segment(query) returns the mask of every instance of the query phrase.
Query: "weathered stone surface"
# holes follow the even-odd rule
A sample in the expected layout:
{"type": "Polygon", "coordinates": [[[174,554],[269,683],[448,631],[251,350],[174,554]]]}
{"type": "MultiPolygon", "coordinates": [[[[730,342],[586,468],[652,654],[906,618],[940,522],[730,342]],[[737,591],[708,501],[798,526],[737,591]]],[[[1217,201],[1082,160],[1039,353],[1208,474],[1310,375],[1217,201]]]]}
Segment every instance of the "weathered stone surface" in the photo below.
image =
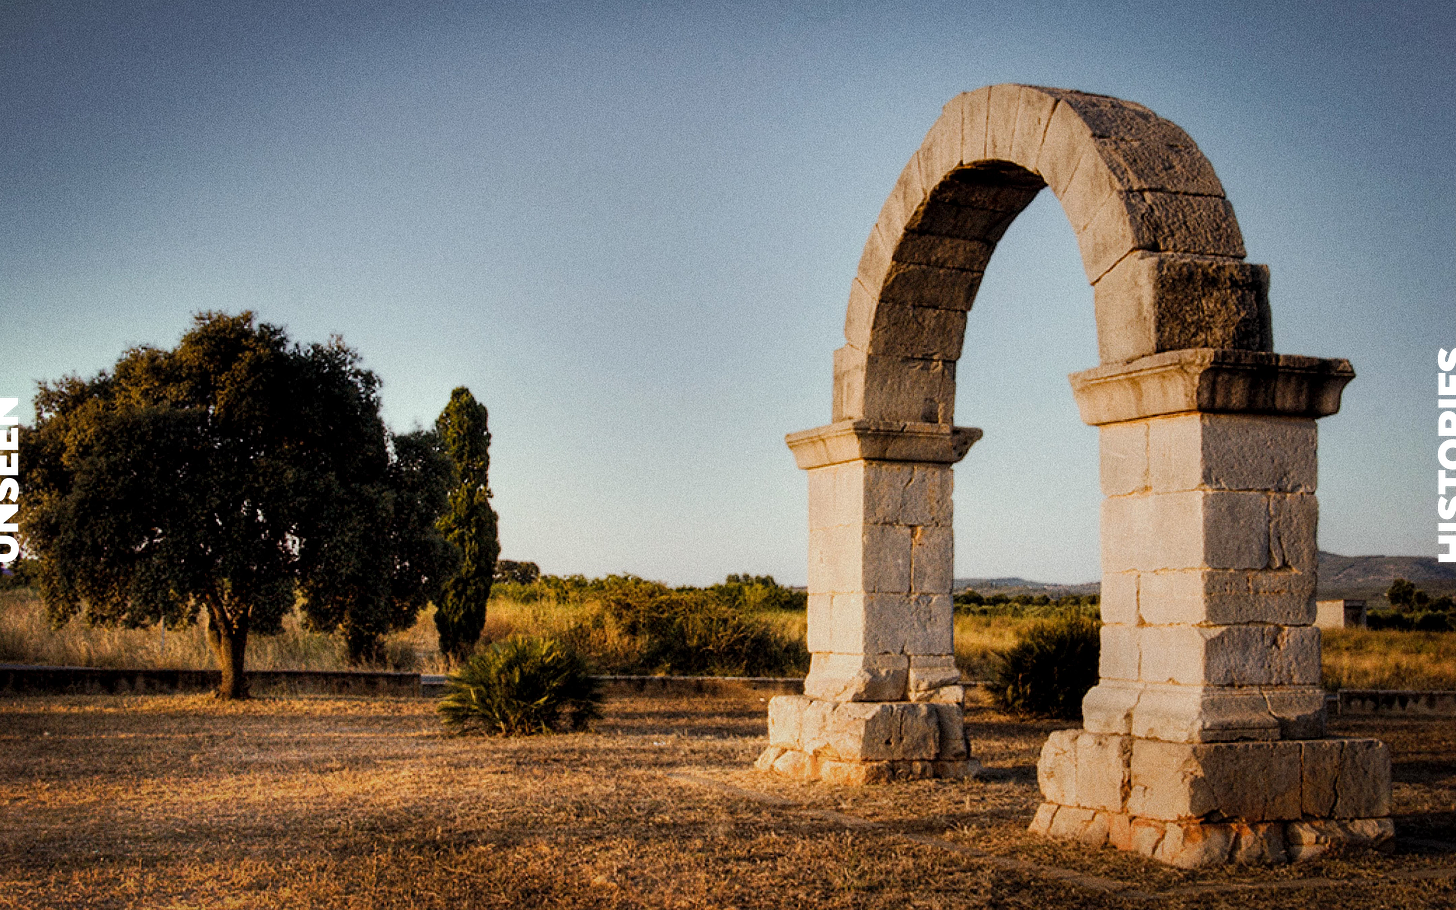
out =
{"type": "Polygon", "coordinates": [[[1315,421],[1311,418],[1260,415],[1189,413],[1147,421],[1150,479],[1153,492],[1176,492],[1199,489],[1293,493],[1314,493],[1317,479],[1315,421]]]}
{"type": "Polygon", "coordinates": [[[1271,740],[1280,737],[1279,720],[1269,713],[1268,699],[1259,689],[1142,683],[1131,712],[1131,733],[1135,736],[1175,743],[1226,742],[1242,740],[1271,740]]]}
{"type": "Polygon", "coordinates": [[[1294,417],[1320,418],[1338,412],[1342,390],[1355,375],[1348,361],[1228,349],[1191,349],[1150,355],[1128,363],[1111,364],[1069,375],[1082,420],[1092,426],[1188,412],[1273,414],[1294,417]]]}
{"type": "Polygon", "coordinates": [[[1138,628],[1141,680],[1158,683],[1168,682],[1186,685],[1231,686],[1317,685],[1320,677],[1319,630],[1312,626],[1290,627],[1273,625],[1177,626],[1144,626],[1138,628]]]}
{"type": "Polygon", "coordinates": [[[1298,743],[1279,742],[1188,744],[1134,740],[1131,751],[1131,788],[1126,810],[1133,815],[1169,821],[1208,817],[1241,819],[1246,823],[1298,819],[1302,814],[1300,748],[1298,743]]]}
{"type": "Polygon", "coordinates": [[[1270,498],[1269,565],[1271,569],[1289,568],[1295,571],[1312,575],[1317,571],[1318,562],[1317,547],[1317,527],[1318,505],[1313,494],[1272,494],[1270,498]]]}
{"type": "Polygon", "coordinates": [[[1163,836],[1152,855],[1155,859],[1178,868],[1191,869],[1220,864],[1228,861],[1235,838],[1235,833],[1229,824],[1174,824],[1165,825],[1163,836]]]}
{"type": "MultiPolygon", "coordinates": [[[[893,251],[892,259],[898,263],[969,272],[983,272],[994,249],[992,244],[978,240],[964,240],[954,237],[907,232],[900,239],[893,251]]],[[[951,358],[957,358],[960,352],[958,348],[951,358]]]]}
{"type": "Polygon", "coordinates": [[[960,685],[961,674],[952,654],[910,655],[907,692],[910,700],[942,703],[962,706],[964,698],[964,688],[960,685]]]}
{"type": "Polygon", "coordinates": [[[1135,250],[1096,280],[1095,300],[1100,358],[1104,365],[1125,362],[1156,353],[1193,348],[1224,348],[1263,351],[1273,350],[1268,297],[1269,269],[1233,258],[1135,250]]]}
{"type": "Polygon", "coordinates": [[[1291,823],[1285,827],[1289,856],[1296,861],[1311,860],[1327,854],[1335,854],[1361,849],[1388,850],[1394,837],[1394,824],[1388,817],[1352,820],[1310,819],[1291,823]]]}
{"type": "Polygon", "coordinates": [[[905,699],[907,690],[909,661],[905,654],[847,653],[814,653],[811,657],[811,669],[805,680],[804,694],[812,698],[830,701],[897,701],[905,699]]]}
{"type": "Polygon", "coordinates": [[[940,761],[954,762],[968,760],[970,753],[964,718],[963,709],[960,704],[939,703],[929,705],[938,721],[939,730],[937,752],[935,758],[940,761]]]}
{"type": "Polygon", "coordinates": [[[1133,744],[1130,737],[1105,735],[1083,732],[1076,738],[1076,776],[1075,791],[1077,804],[1086,807],[1120,813],[1125,807],[1130,787],[1130,766],[1133,744]]]}
{"type": "MultiPolygon", "coordinates": [[[[896,355],[869,355],[864,349],[846,345],[835,352],[835,378],[833,417],[836,423],[871,416],[878,420],[950,424],[953,418],[955,394],[955,360],[911,358],[896,355]]],[[[869,330],[866,324],[861,343],[867,346],[869,330]]]]}
{"type": "Polygon", "coordinates": [[[1389,815],[1391,806],[1391,761],[1388,747],[1379,740],[1346,740],[1341,758],[1340,771],[1335,784],[1336,798],[1332,813],[1336,818],[1375,818],[1389,815]]]}
{"type": "Polygon", "coordinates": [[[1144,689],[1143,683],[1104,679],[1083,698],[1082,710],[1084,727],[1088,732],[1116,734],[1126,734],[1131,732],[1133,711],[1140,699],[1144,689]]]}
{"type": "Polygon", "coordinates": [[[1135,626],[1105,623],[1100,630],[1099,677],[1105,680],[1137,680],[1141,678],[1140,657],[1141,630],[1135,626]]]}
{"type": "Polygon", "coordinates": [[[1104,574],[1101,589],[1100,612],[1104,623],[1135,626],[1139,621],[1140,575],[1135,570],[1104,574]]]}
{"type": "Polygon", "coordinates": [[[960,354],[965,312],[970,310],[981,279],[982,272],[944,268],[894,261],[887,272],[884,285],[879,291],[869,348],[870,353],[907,354],[914,356],[942,356],[954,360],[960,354]],[[938,343],[900,341],[895,335],[910,335],[912,330],[920,331],[921,322],[907,322],[905,317],[897,317],[891,306],[907,310],[931,309],[945,312],[919,316],[920,320],[940,319],[923,330],[953,333],[953,340],[932,339],[938,343]],[[929,345],[935,353],[922,354],[909,348],[929,345]]]}
{"type": "Polygon", "coordinates": [[[1138,494],[1105,498],[1102,505],[1102,562],[1104,574],[1136,570],[1140,572],[1205,568],[1224,569],[1264,569],[1269,561],[1269,506],[1266,494],[1247,492],[1191,491],[1178,493],[1138,494]]]}
{"type": "Polygon", "coordinates": [[[1041,792],[1049,804],[1068,806],[1080,806],[1076,790],[1076,770],[1077,766],[1076,743],[1081,730],[1059,730],[1050,734],[1043,746],[1037,765],[1038,782],[1041,792]]]}
{"type": "Polygon", "coordinates": [[[1138,613],[1143,622],[1152,625],[1191,624],[1230,625],[1248,623],[1273,623],[1285,625],[1309,625],[1314,619],[1315,576],[1290,570],[1235,570],[1189,569],[1142,574],[1138,576],[1138,613]]]}
{"type": "Polygon", "coordinates": [[[1110,497],[1134,493],[1150,492],[1149,453],[1149,425],[1146,421],[1105,425],[1099,428],[1100,481],[1103,494],[1110,497]]]}

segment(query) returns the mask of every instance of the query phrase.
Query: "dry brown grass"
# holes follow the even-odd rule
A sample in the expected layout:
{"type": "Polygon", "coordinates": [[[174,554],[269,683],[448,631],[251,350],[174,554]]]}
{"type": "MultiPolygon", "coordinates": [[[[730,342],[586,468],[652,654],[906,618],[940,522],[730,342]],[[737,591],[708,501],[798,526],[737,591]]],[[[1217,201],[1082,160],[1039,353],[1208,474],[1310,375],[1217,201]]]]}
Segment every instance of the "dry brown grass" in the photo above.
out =
{"type": "Polygon", "coordinates": [[[1419,632],[1353,629],[1323,630],[1322,643],[1324,682],[1327,689],[1456,689],[1456,632],[1419,632]]]}
{"type": "MultiPolygon", "coordinates": [[[[77,620],[59,630],[51,629],[37,595],[29,589],[0,591],[0,662],[103,667],[208,669],[214,666],[201,625],[163,635],[160,627],[136,630],[92,628],[77,620]]],[[[1456,633],[1335,630],[1323,634],[1324,680],[1327,688],[1385,688],[1456,689],[1456,633]]],[[[248,652],[248,668],[262,670],[285,669],[335,670],[348,668],[339,638],[306,631],[295,614],[286,619],[284,635],[251,637],[248,652]]],[[[529,603],[496,597],[491,603],[483,639],[492,642],[513,633],[557,634],[588,617],[597,605],[546,600],[529,603]]],[[[1034,619],[956,614],[955,647],[957,662],[970,680],[992,679],[995,651],[1007,649],[1034,619]]],[[[439,654],[432,609],[425,610],[412,628],[386,638],[387,668],[439,673],[449,669],[439,654]]],[[[778,631],[804,640],[807,614],[800,611],[777,611],[761,614],[778,631]]],[[[592,645],[603,650],[608,661],[629,651],[632,645],[606,629],[592,645]]]]}
{"type": "Polygon", "coordinates": [[[1183,907],[1431,907],[1456,905],[1452,857],[1415,840],[1456,840],[1456,724],[1410,720],[1343,724],[1347,732],[1380,734],[1396,749],[1397,854],[1322,861],[1294,867],[1180,872],[1111,850],[1092,851],[1030,837],[1024,831],[1037,802],[1034,759],[1051,724],[1020,724],[980,706],[969,714],[973,747],[990,771],[983,781],[913,783],[856,790],[778,780],[748,768],[764,743],[765,705],[752,696],[736,699],[611,699],[604,720],[590,733],[513,740],[452,738],[442,733],[426,700],[267,699],[230,706],[201,697],[0,699],[0,907],[315,907],[319,908],[612,907],[1183,907]],[[1160,895],[1154,902],[1087,889],[1046,870],[1069,870],[1160,895]],[[1183,888],[1244,886],[1248,889],[1194,896],[1183,888]]]}

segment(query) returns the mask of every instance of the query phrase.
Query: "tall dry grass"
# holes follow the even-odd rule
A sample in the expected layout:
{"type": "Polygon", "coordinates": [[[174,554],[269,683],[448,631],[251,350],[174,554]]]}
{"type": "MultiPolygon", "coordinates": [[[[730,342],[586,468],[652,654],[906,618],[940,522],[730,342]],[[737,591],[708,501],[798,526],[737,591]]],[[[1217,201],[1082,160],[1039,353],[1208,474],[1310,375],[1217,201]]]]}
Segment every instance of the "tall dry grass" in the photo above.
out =
{"type": "MultiPolygon", "coordinates": [[[[213,669],[216,665],[206,639],[204,620],[183,630],[165,630],[159,625],[137,629],[92,627],[77,618],[58,629],[52,627],[39,596],[30,588],[0,591],[0,662],[9,663],[110,668],[177,669],[213,669]]],[[[341,638],[308,630],[296,612],[285,618],[281,635],[250,635],[245,664],[252,670],[306,669],[311,670],[351,670],[341,638]]],[[[432,611],[422,615],[414,627],[385,639],[385,664],[372,668],[430,671],[441,664],[432,611]]]]}
{"type": "MultiPolygon", "coordinates": [[[[33,589],[0,590],[0,662],[95,667],[210,669],[215,665],[201,624],[164,634],[159,626],[142,629],[91,628],[78,620],[53,630],[33,589]]],[[[1456,689],[1456,633],[1349,630],[1323,632],[1323,681],[1326,688],[1375,688],[1456,689]]],[[[304,629],[297,613],[286,618],[282,635],[250,637],[247,661],[250,669],[348,670],[349,666],[339,638],[304,629]]],[[[483,644],[517,633],[558,636],[585,622],[599,606],[596,602],[546,599],[528,602],[498,596],[490,602],[483,644]]],[[[996,652],[1010,648],[1034,618],[956,614],[955,621],[955,657],[967,680],[991,680],[996,652]]],[[[450,668],[439,652],[432,609],[425,610],[411,628],[386,638],[387,663],[380,669],[402,669],[443,674],[450,668]]],[[[593,630],[589,646],[606,670],[630,662],[633,642],[609,627],[593,630]]],[[[777,631],[803,641],[808,617],[803,611],[771,610],[758,614],[777,631]]]]}
{"type": "Polygon", "coordinates": [[[1456,690],[1456,632],[1373,631],[1362,629],[1323,630],[1323,683],[1326,689],[1433,689],[1456,690]]]}

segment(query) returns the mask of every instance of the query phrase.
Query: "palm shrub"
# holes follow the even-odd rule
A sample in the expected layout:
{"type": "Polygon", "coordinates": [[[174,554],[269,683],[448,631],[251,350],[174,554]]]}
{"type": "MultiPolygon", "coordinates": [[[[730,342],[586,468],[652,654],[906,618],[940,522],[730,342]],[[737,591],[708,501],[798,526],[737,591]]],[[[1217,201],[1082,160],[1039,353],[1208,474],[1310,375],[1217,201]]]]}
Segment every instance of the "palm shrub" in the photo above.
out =
{"type": "Polygon", "coordinates": [[[448,691],[437,707],[444,725],[456,732],[511,736],[545,733],[564,728],[578,730],[600,715],[601,694],[598,681],[591,675],[583,658],[572,648],[554,639],[513,635],[466,660],[447,680],[448,691]]]}
{"type": "Polygon", "coordinates": [[[1081,718],[1081,700],[1098,681],[1100,623],[1092,616],[1079,612],[1069,612],[1059,617],[1039,622],[1029,627],[1012,647],[995,653],[995,677],[990,687],[992,698],[999,708],[1013,714],[1074,720],[1081,718]]]}

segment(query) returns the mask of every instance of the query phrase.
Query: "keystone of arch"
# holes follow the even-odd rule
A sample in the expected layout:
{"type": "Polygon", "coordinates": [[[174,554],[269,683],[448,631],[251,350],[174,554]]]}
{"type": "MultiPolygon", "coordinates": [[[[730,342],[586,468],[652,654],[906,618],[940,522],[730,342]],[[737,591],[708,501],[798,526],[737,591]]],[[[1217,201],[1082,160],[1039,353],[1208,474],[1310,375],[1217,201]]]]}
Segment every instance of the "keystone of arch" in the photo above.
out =
{"type": "Polygon", "coordinates": [[[1243,262],[1245,251],[1237,220],[1211,165],[1183,130],[1139,104],[1076,91],[1006,84],[960,94],[949,102],[902,172],[868,238],[850,294],[845,327],[847,345],[836,353],[835,420],[863,418],[949,423],[953,413],[954,365],[962,346],[966,318],[993,250],[1009,225],[1042,188],[1051,187],[1075,232],[1088,281],[1094,286],[1100,362],[1109,366],[1164,352],[1194,348],[1273,351],[1268,298],[1268,268],[1243,262]]]}

